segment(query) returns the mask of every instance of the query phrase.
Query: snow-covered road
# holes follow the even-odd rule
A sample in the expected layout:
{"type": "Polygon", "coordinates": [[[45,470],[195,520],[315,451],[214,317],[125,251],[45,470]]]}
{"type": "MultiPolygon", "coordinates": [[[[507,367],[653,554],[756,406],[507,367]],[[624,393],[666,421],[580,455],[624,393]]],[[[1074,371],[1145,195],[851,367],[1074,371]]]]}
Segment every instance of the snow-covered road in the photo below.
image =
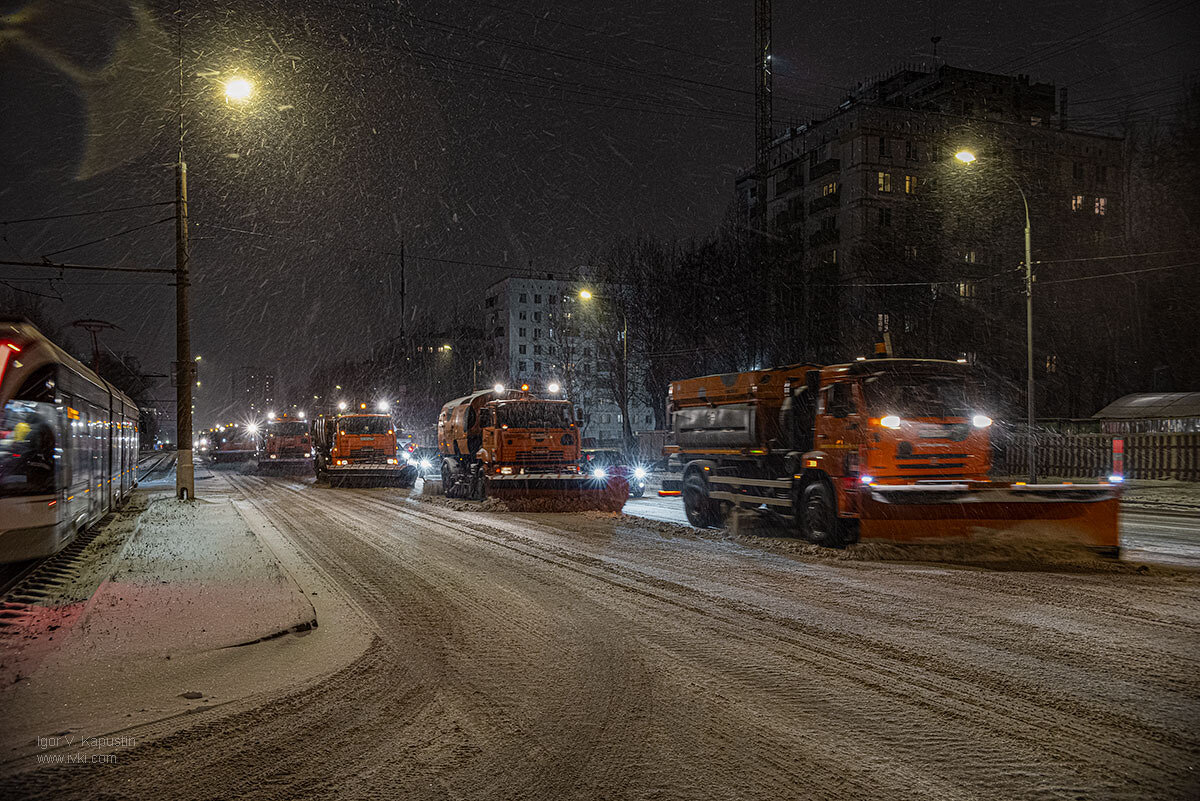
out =
{"type": "MultiPolygon", "coordinates": [[[[363,613],[372,643],[346,667],[229,714],[209,710],[162,739],[147,736],[112,765],[44,768],[0,780],[0,795],[34,798],[141,796],[167,798],[621,798],[768,799],[1194,798],[1200,709],[1200,576],[1157,566],[1144,574],[1122,563],[1002,570],[851,558],[842,552],[776,552],[722,536],[624,516],[487,514],[460,502],[419,502],[400,489],[324,489],[304,480],[233,475],[229,479],[246,500],[363,613]]],[[[632,503],[629,512],[669,514],[666,499],[632,503]]]]}

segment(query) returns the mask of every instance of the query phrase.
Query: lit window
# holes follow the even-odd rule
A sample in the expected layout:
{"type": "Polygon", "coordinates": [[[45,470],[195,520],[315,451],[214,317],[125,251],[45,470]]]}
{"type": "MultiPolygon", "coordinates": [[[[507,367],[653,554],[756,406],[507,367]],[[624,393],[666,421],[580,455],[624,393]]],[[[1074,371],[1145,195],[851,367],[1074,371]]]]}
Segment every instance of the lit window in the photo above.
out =
{"type": "Polygon", "coordinates": [[[838,253],[837,249],[831,249],[830,254],[829,263],[834,264],[838,264],[838,253]]]}
{"type": "Polygon", "coordinates": [[[1073,195],[1071,201],[1071,209],[1075,212],[1081,211],[1084,207],[1084,195],[1073,195]]]}
{"type": "Polygon", "coordinates": [[[972,281],[960,281],[957,286],[959,296],[965,299],[976,298],[976,283],[972,281]]]}
{"type": "Polygon", "coordinates": [[[881,171],[877,173],[877,188],[880,193],[889,193],[892,191],[891,176],[890,172],[883,172],[881,171]]]}
{"type": "Polygon", "coordinates": [[[1103,197],[1099,197],[1095,198],[1094,211],[1095,215],[1105,215],[1107,210],[1107,199],[1103,197]]]}
{"type": "Polygon", "coordinates": [[[877,329],[880,333],[889,331],[889,325],[890,319],[888,313],[879,313],[877,316],[877,329]]]}
{"type": "Polygon", "coordinates": [[[916,188],[916,176],[906,175],[905,178],[905,193],[910,194],[914,193],[916,188]]]}
{"type": "Polygon", "coordinates": [[[822,190],[823,196],[828,196],[837,192],[838,187],[836,181],[832,181],[823,185],[822,190]]]}
{"type": "Polygon", "coordinates": [[[1057,356],[1052,354],[1046,356],[1045,367],[1047,373],[1057,373],[1057,356]]]}
{"type": "Polygon", "coordinates": [[[967,263],[971,263],[973,264],[977,262],[977,252],[973,250],[968,251],[964,252],[964,261],[967,263]]]}
{"type": "Polygon", "coordinates": [[[909,258],[914,259],[918,258],[918,250],[917,246],[909,246],[908,250],[908,254],[909,258]]]}

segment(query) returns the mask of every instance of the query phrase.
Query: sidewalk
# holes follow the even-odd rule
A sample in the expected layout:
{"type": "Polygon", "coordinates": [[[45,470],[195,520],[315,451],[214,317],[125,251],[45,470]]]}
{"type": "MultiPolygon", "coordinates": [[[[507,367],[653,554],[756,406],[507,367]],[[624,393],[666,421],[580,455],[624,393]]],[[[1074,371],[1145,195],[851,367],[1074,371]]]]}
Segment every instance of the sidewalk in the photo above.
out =
{"type": "Polygon", "coordinates": [[[111,574],[63,626],[29,630],[0,642],[0,706],[6,713],[0,736],[0,761],[29,751],[38,738],[70,732],[91,736],[228,700],[252,684],[246,677],[264,670],[299,636],[281,637],[272,649],[235,647],[298,631],[301,637],[317,624],[314,606],[263,539],[254,533],[231,489],[218,476],[209,476],[197,502],[177,502],[170,491],[155,490],[140,499],[146,510],[122,513],[111,525],[134,525],[134,531],[111,565],[111,574]]]}

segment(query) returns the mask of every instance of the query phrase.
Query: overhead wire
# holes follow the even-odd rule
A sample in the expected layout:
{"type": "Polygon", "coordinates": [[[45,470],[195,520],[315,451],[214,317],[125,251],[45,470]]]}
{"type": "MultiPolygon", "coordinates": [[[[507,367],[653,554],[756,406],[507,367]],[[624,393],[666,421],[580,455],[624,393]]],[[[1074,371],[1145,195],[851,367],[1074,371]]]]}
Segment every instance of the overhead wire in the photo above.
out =
{"type": "Polygon", "coordinates": [[[103,209],[26,218],[6,220],[0,221],[0,225],[47,221],[105,214],[109,213],[158,207],[176,204],[175,200],[160,202],[111,207],[103,209]]]}
{"type": "Polygon", "coordinates": [[[1038,280],[1037,285],[1068,283],[1139,274],[1169,270],[1200,265],[1200,260],[1169,265],[1116,272],[1049,280],[1038,280]]]}
{"type": "Polygon", "coordinates": [[[52,256],[93,245],[153,227],[157,225],[176,220],[175,215],[168,217],[149,223],[122,230],[90,241],[80,243],[53,251],[41,254],[42,259],[46,259],[52,256]]]}
{"type": "Polygon", "coordinates": [[[1119,28],[1125,28],[1151,21],[1191,3],[1196,0],[1155,0],[1144,7],[1124,13],[1097,25],[1048,45],[1036,49],[1029,53],[1010,57],[996,64],[994,71],[1024,69],[1052,58],[1055,58],[1077,48],[1098,37],[1119,28]]]}

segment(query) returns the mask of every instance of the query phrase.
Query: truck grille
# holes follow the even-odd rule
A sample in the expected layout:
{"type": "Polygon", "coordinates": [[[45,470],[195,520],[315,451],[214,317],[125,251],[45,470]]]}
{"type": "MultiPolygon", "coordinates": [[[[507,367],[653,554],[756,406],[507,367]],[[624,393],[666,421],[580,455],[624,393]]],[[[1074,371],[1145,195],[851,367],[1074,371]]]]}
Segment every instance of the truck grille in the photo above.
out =
{"type": "Polygon", "coordinates": [[[960,468],[965,468],[968,453],[939,454],[927,454],[897,455],[898,469],[903,470],[940,470],[960,468]]]}

